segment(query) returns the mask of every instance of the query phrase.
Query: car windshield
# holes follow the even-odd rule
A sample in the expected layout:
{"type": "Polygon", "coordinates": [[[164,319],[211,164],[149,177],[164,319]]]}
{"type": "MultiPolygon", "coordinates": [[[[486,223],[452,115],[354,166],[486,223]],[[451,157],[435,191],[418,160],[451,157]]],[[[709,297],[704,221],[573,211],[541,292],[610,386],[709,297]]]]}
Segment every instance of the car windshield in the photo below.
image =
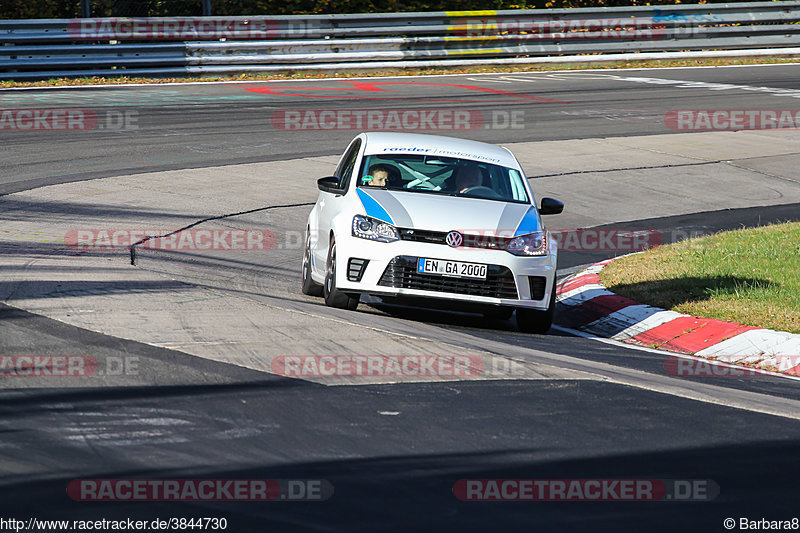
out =
{"type": "Polygon", "coordinates": [[[509,202],[530,203],[521,173],[517,170],[488,163],[457,158],[414,154],[382,154],[366,156],[359,174],[357,186],[367,188],[377,188],[478,198],[509,202]]]}

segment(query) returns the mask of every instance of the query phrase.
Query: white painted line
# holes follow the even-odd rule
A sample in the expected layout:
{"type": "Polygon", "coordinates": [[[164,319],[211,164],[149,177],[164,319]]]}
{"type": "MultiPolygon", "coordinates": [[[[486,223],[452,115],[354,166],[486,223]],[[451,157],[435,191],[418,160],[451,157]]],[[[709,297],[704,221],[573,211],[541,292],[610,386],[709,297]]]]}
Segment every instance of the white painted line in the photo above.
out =
{"type": "Polygon", "coordinates": [[[762,86],[742,85],[725,83],[709,82],[686,80],[676,80],[659,78],[620,76],[619,77],[609,78],[622,81],[690,89],[707,89],[713,91],[721,91],[736,90],[767,93],[773,96],[786,96],[794,98],[800,98],[800,90],[791,88],[781,88],[762,86]]]}
{"type": "MultiPolygon", "coordinates": [[[[409,78],[470,77],[513,75],[517,76],[534,75],[569,74],[594,73],[678,70],[745,68],[785,66],[800,66],[798,62],[778,63],[738,65],[703,66],[659,67],[627,68],[595,68],[526,72],[513,71],[488,73],[460,74],[399,75],[387,76],[365,76],[343,77],[289,79],[271,80],[256,80],[203,81],[183,82],[127,83],[116,84],[74,85],[0,88],[0,92],[6,91],[47,90],[75,90],[93,88],[146,87],[186,85],[225,85],[279,83],[306,83],[311,82],[367,79],[371,80],[409,78]]],[[[774,52],[782,49],[765,49],[774,52]]],[[[643,54],[630,54],[638,57],[643,54]]],[[[586,56],[579,56],[585,61],[586,56]]],[[[612,79],[616,76],[607,76],[612,79]]]]}
{"type": "Polygon", "coordinates": [[[586,269],[575,277],[579,277],[585,275],[598,274],[611,260],[598,263],[593,264],[593,265],[586,269]]]}
{"type": "Polygon", "coordinates": [[[599,296],[614,295],[601,285],[592,284],[594,285],[586,285],[565,293],[565,295],[557,296],[557,302],[569,306],[577,306],[582,304],[589,300],[599,296]]]}

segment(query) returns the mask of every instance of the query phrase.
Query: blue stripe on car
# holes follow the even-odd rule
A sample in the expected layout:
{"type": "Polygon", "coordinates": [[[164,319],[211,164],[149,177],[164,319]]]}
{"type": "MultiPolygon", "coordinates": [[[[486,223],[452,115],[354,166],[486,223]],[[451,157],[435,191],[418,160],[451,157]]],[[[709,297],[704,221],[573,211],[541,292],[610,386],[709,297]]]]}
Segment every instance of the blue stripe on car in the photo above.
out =
{"type": "Polygon", "coordinates": [[[394,225],[394,222],[386,210],[371,196],[365,191],[359,188],[356,188],[360,200],[365,209],[366,215],[394,225]]]}
{"type": "Polygon", "coordinates": [[[393,193],[387,190],[379,189],[375,190],[364,190],[368,194],[388,212],[390,212],[396,226],[410,228],[415,226],[408,212],[399,200],[393,196],[393,193]]]}
{"type": "Polygon", "coordinates": [[[521,220],[515,232],[514,236],[518,236],[534,232],[540,230],[538,214],[536,208],[532,206],[527,211],[521,220]]]}

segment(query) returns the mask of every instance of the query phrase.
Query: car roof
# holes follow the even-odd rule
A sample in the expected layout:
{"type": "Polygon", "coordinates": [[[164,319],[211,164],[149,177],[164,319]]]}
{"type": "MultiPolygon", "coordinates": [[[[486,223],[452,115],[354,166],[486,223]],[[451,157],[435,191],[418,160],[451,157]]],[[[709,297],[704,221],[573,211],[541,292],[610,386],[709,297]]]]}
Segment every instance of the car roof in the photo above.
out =
{"type": "Polygon", "coordinates": [[[366,132],[365,137],[366,141],[365,154],[370,155],[398,153],[405,153],[435,155],[460,158],[486,162],[514,168],[518,168],[519,164],[509,150],[496,145],[475,141],[451,137],[410,133],[386,132],[366,132]]]}

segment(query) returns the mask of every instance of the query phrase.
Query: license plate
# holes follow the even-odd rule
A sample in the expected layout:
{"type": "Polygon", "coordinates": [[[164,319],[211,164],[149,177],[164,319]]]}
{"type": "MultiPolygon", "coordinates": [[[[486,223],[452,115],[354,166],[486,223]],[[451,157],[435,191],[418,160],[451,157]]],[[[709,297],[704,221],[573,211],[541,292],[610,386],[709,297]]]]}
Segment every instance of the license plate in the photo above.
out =
{"type": "Polygon", "coordinates": [[[464,278],[479,279],[486,279],[487,273],[487,265],[427,258],[418,258],[417,273],[422,273],[464,278]]]}

